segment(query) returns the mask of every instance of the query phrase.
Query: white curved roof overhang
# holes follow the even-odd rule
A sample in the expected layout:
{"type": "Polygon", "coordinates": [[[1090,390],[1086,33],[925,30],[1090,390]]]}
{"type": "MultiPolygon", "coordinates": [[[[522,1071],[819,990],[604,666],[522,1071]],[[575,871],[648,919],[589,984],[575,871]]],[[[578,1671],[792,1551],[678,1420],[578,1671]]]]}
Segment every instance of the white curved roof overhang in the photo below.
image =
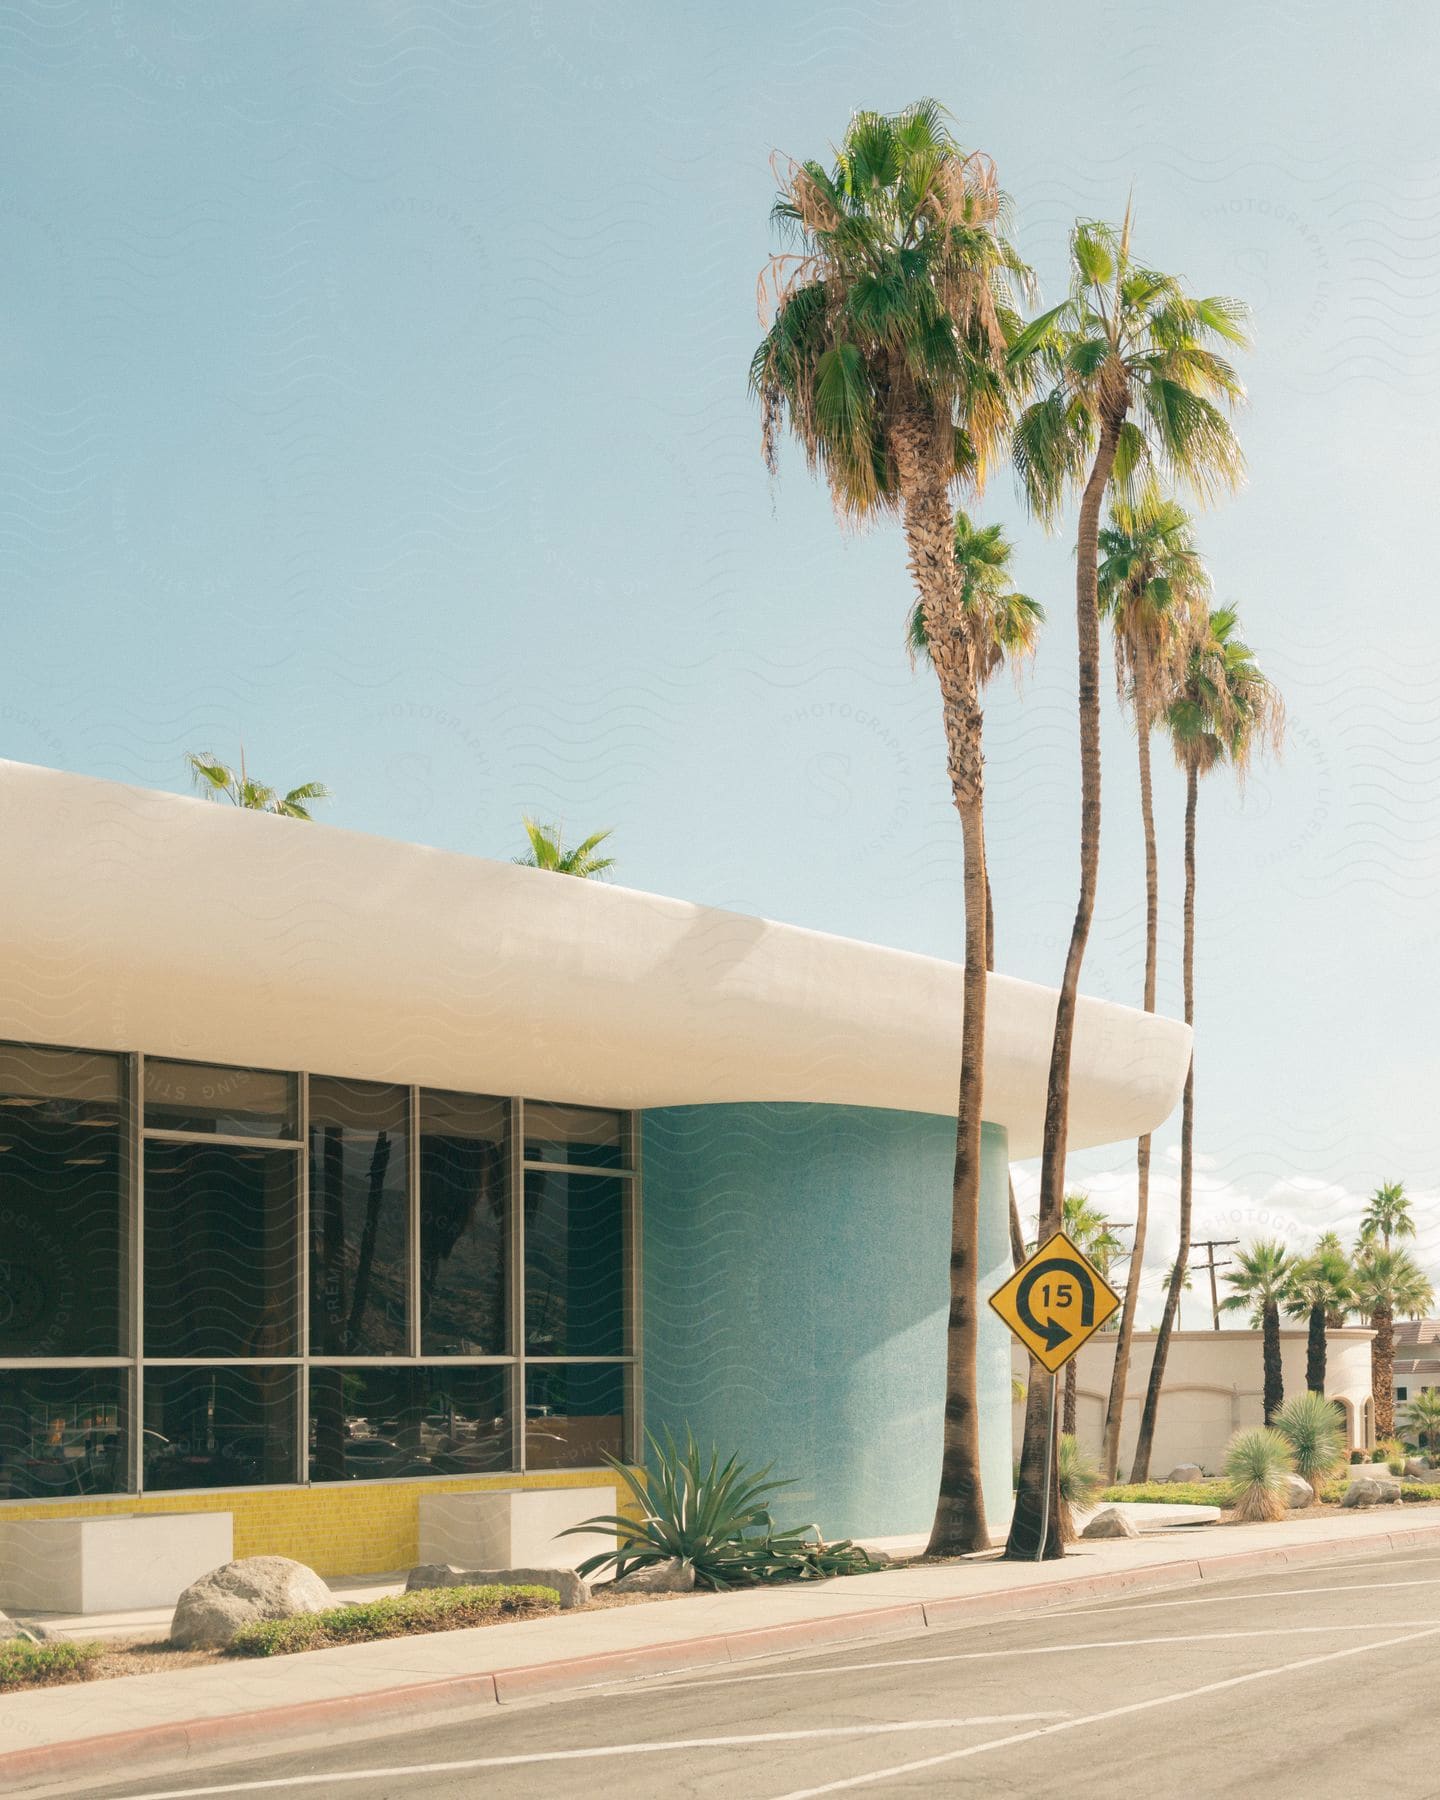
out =
{"type": "MultiPolygon", "coordinates": [[[[628,1107],[720,1102],[809,1101],[946,1115],[954,1106],[961,1043],[962,971],[955,964],[625,889],[15,763],[0,763],[0,1037],[628,1107]]],[[[1157,1126],[1177,1103],[1191,1036],[1180,1022],[1085,998],[1077,1018],[1070,1123],[1071,1148],[1131,1137],[1157,1126]]],[[[1039,1152],[1055,993],[997,975],[990,979],[984,1116],[1008,1128],[1012,1157],[1039,1152]]]]}

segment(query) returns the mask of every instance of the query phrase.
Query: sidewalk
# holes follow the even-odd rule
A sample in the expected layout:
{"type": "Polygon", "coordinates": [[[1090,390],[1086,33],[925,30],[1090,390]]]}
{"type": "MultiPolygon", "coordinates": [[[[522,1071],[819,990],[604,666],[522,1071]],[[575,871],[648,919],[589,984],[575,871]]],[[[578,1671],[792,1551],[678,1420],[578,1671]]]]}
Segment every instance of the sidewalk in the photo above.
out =
{"type": "Polygon", "coordinates": [[[222,1750],[266,1750],[404,1721],[415,1725],[448,1710],[507,1702],[640,1677],[865,1639],[956,1626],[1047,1606],[1228,1578],[1272,1568],[1408,1547],[1440,1549],[1440,1520],[1408,1522],[1401,1507],[1322,1521],[1150,1531],[1141,1538],[1076,1544],[1062,1562],[1027,1566],[985,1558],[958,1564],[900,1569],[806,1586],[687,1596],[661,1602],[327,1650],[266,1661],[229,1663],[0,1696],[0,1792],[164,1766],[183,1765],[222,1750]]]}

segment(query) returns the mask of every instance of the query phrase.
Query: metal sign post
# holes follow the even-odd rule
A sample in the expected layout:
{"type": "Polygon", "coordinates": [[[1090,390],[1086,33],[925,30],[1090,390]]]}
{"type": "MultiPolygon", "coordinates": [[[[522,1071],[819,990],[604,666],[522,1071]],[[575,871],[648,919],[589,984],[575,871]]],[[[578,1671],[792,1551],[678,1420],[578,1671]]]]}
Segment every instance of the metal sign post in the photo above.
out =
{"type": "Polygon", "coordinates": [[[991,1296],[989,1303],[1032,1357],[1050,1376],[1043,1507],[1037,1561],[1044,1559],[1052,1527],[1051,1492],[1054,1475],[1057,1379],[1059,1371],[1120,1306],[1120,1296],[1064,1232],[1057,1232],[991,1296]]]}

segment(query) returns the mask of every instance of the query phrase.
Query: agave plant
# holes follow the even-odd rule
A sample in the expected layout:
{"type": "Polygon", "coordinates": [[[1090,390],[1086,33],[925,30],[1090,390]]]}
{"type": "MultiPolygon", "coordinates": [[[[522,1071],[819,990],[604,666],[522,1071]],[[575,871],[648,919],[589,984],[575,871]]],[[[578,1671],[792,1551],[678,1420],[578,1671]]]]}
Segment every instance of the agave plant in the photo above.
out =
{"type": "Polygon", "coordinates": [[[1247,1521],[1276,1522],[1285,1518],[1287,1509],[1284,1494],[1284,1477],[1294,1470],[1290,1443],[1277,1431],[1266,1426],[1237,1432],[1226,1449],[1225,1472],[1235,1482],[1234,1511],[1236,1519],[1247,1521]]]}
{"type": "Polygon", "coordinates": [[[775,1526],[768,1498],[794,1482],[770,1478],[771,1464],[753,1473],[733,1455],[722,1467],[715,1449],[705,1458],[688,1426],[680,1446],[667,1429],[663,1443],[646,1433],[651,1453],[649,1475],[642,1475],[611,1455],[606,1460],[628,1490],[640,1516],[604,1515],[593,1518],[561,1535],[589,1534],[598,1529],[616,1531],[617,1549],[590,1556],[577,1566],[584,1578],[609,1567],[616,1577],[659,1562],[677,1560],[693,1567],[697,1585],[719,1591],[760,1581],[803,1580],[860,1572],[875,1565],[868,1552],[848,1540],[827,1544],[814,1525],[782,1530],[775,1526]]]}
{"type": "Polygon", "coordinates": [[[1296,1473],[1308,1482],[1318,1498],[1321,1487],[1334,1473],[1344,1456],[1344,1438],[1340,1414],[1335,1404],[1320,1394],[1308,1390],[1289,1401],[1275,1414],[1274,1427],[1289,1446],[1296,1473]]]}

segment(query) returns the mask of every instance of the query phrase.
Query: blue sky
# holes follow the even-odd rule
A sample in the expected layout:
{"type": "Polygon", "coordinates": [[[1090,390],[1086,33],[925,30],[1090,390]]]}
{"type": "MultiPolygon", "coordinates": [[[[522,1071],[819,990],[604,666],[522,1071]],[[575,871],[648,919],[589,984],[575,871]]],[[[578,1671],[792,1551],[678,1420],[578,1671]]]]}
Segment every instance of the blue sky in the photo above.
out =
{"type": "MultiPolygon", "coordinates": [[[[1436,400],[1440,169],[1433,142],[1437,21],[1411,8],[1274,7],[981,7],[889,0],[843,9],[777,4],[201,4],[199,0],[22,0],[1,10],[0,545],[7,619],[0,753],[155,786],[182,787],[185,750],[246,751],[263,778],[329,782],[336,824],[508,856],[526,809],[584,831],[609,824],[625,882],[947,956],[960,953],[959,839],[946,788],[936,695],[900,648],[908,591],[896,531],[845,535],[796,457],[770,482],[746,385],[776,151],[823,154],[852,111],[936,95],[1014,193],[1020,243],[1057,298],[1071,219],[1119,212],[1133,183],[1143,255],[1255,307],[1246,492],[1203,522],[1215,580],[1289,701],[1290,750],[1240,797],[1218,780],[1201,801],[1199,1224],[1220,1237],[1345,1225],[1378,1180],[1401,1177],[1429,1205],[1440,1189],[1434,1138],[1437,836],[1436,400]]],[[[1025,521],[1003,473],[975,509],[1014,528],[1020,577],[1053,620],[1023,697],[997,687],[990,711],[991,837],[1000,967],[1053,983],[1074,908],[1076,784],[1070,529],[1048,539],[1025,521]]],[[[1109,709],[1104,869],[1085,987],[1124,1001],[1139,997],[1143,911],[1132,737],[1109,709]]],[[[1178,1008],[1180,786],[1161,779],[1164,1006],[1178,1008]]],[[[1075,1168],[1124,1210],[1124,1147],[1075,1168]]]]}

